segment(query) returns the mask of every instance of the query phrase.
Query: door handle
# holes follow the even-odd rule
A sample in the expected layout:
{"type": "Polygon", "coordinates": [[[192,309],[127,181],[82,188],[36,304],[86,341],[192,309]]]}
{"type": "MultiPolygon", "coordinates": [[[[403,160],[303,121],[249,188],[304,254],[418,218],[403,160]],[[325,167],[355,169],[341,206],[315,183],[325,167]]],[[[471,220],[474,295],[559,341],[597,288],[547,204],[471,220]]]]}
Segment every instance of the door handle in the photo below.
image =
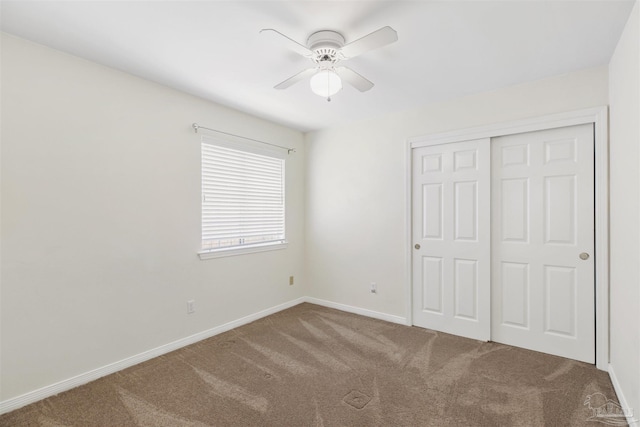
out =
{"type": "Polygon", "coordinates": [[[579,255],[579,256],[581,260],[586,260],[588,259],[590,255],[588,253],[584,252],[579,255]]]}
{"type": "Polygon", "coordinates": [[[415,249],[420,249],[421,248],[420,244],[415,244],[415,249]]]}

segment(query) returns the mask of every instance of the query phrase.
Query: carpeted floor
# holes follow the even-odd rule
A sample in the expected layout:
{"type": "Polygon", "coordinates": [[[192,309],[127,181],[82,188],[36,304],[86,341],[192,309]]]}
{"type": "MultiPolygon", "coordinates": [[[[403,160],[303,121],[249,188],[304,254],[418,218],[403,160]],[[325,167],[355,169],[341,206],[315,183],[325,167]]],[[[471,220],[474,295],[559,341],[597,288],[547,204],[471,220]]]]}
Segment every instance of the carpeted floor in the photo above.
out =
{"type": "Polygon", "coordinates": [[[599,425],[593,417],[597,407],[616,397],[607,374],[588,364],[495,343],[485,343],[419,328],[393,324],[305,303],[225,333],[4,415],[0,416],[1,426],[253,426],[556,426],[599,425]]]}

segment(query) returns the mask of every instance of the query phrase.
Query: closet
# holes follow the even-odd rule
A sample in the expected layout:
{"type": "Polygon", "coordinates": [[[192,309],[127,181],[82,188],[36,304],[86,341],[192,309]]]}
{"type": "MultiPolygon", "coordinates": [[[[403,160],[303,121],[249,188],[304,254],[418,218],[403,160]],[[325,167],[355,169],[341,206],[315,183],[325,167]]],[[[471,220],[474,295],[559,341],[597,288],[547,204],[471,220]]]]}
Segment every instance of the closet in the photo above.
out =
{"type": "Polygon", "coordinates": [[[411,159],[412,317],[414,325],[485,341],[495,341],[591,363],[595,363],[595,310],[594,123],[574,125],[468,140],[419,144],[411,148],[411,159]]]}

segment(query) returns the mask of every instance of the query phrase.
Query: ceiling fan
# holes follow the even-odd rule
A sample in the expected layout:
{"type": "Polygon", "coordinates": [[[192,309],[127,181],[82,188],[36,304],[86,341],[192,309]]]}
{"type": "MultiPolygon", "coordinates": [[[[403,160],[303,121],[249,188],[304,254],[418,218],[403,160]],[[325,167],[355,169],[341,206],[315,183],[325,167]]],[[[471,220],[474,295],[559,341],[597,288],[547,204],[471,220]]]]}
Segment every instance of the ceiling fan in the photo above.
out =
{"type": "Polygon", "coordinates": [[[341,61],[350,59],[369,51],[397,41],[397,32],[388,25],[345,45],[345,39],[340,33],[329,30],[317,31],[309,36],[306,46],[299,43],[274,29],[264,29],[259,32],[271,37],[293,51],[313,61],[314,66],[304,70],[276,85],[274,89],[285,89],[309,77],[312,91],[330,101],[330,97],[342,89],[342,81],[344,80],[359,91],[364,92],[372,88],[374,84],[350,68],[336,65],[341,61]]]}

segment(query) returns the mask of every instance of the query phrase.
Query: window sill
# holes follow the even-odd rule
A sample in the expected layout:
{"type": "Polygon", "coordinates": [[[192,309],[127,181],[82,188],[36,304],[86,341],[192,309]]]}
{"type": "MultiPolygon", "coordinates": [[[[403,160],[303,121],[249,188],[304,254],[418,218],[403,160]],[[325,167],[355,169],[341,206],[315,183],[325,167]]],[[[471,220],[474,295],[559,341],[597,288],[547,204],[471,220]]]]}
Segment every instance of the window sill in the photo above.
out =
{"type": "Polygon", "coordinates": [[[234,256],[267,251],[272,251],[286,249],[288,246],[288,242],[284,242],[280,243],[273,243],[258,245],[254,245],[236,248],[230,248],[211,250],[203,251],[198,253],[200,260],[206,260],[210,259],[234,256]]]}

